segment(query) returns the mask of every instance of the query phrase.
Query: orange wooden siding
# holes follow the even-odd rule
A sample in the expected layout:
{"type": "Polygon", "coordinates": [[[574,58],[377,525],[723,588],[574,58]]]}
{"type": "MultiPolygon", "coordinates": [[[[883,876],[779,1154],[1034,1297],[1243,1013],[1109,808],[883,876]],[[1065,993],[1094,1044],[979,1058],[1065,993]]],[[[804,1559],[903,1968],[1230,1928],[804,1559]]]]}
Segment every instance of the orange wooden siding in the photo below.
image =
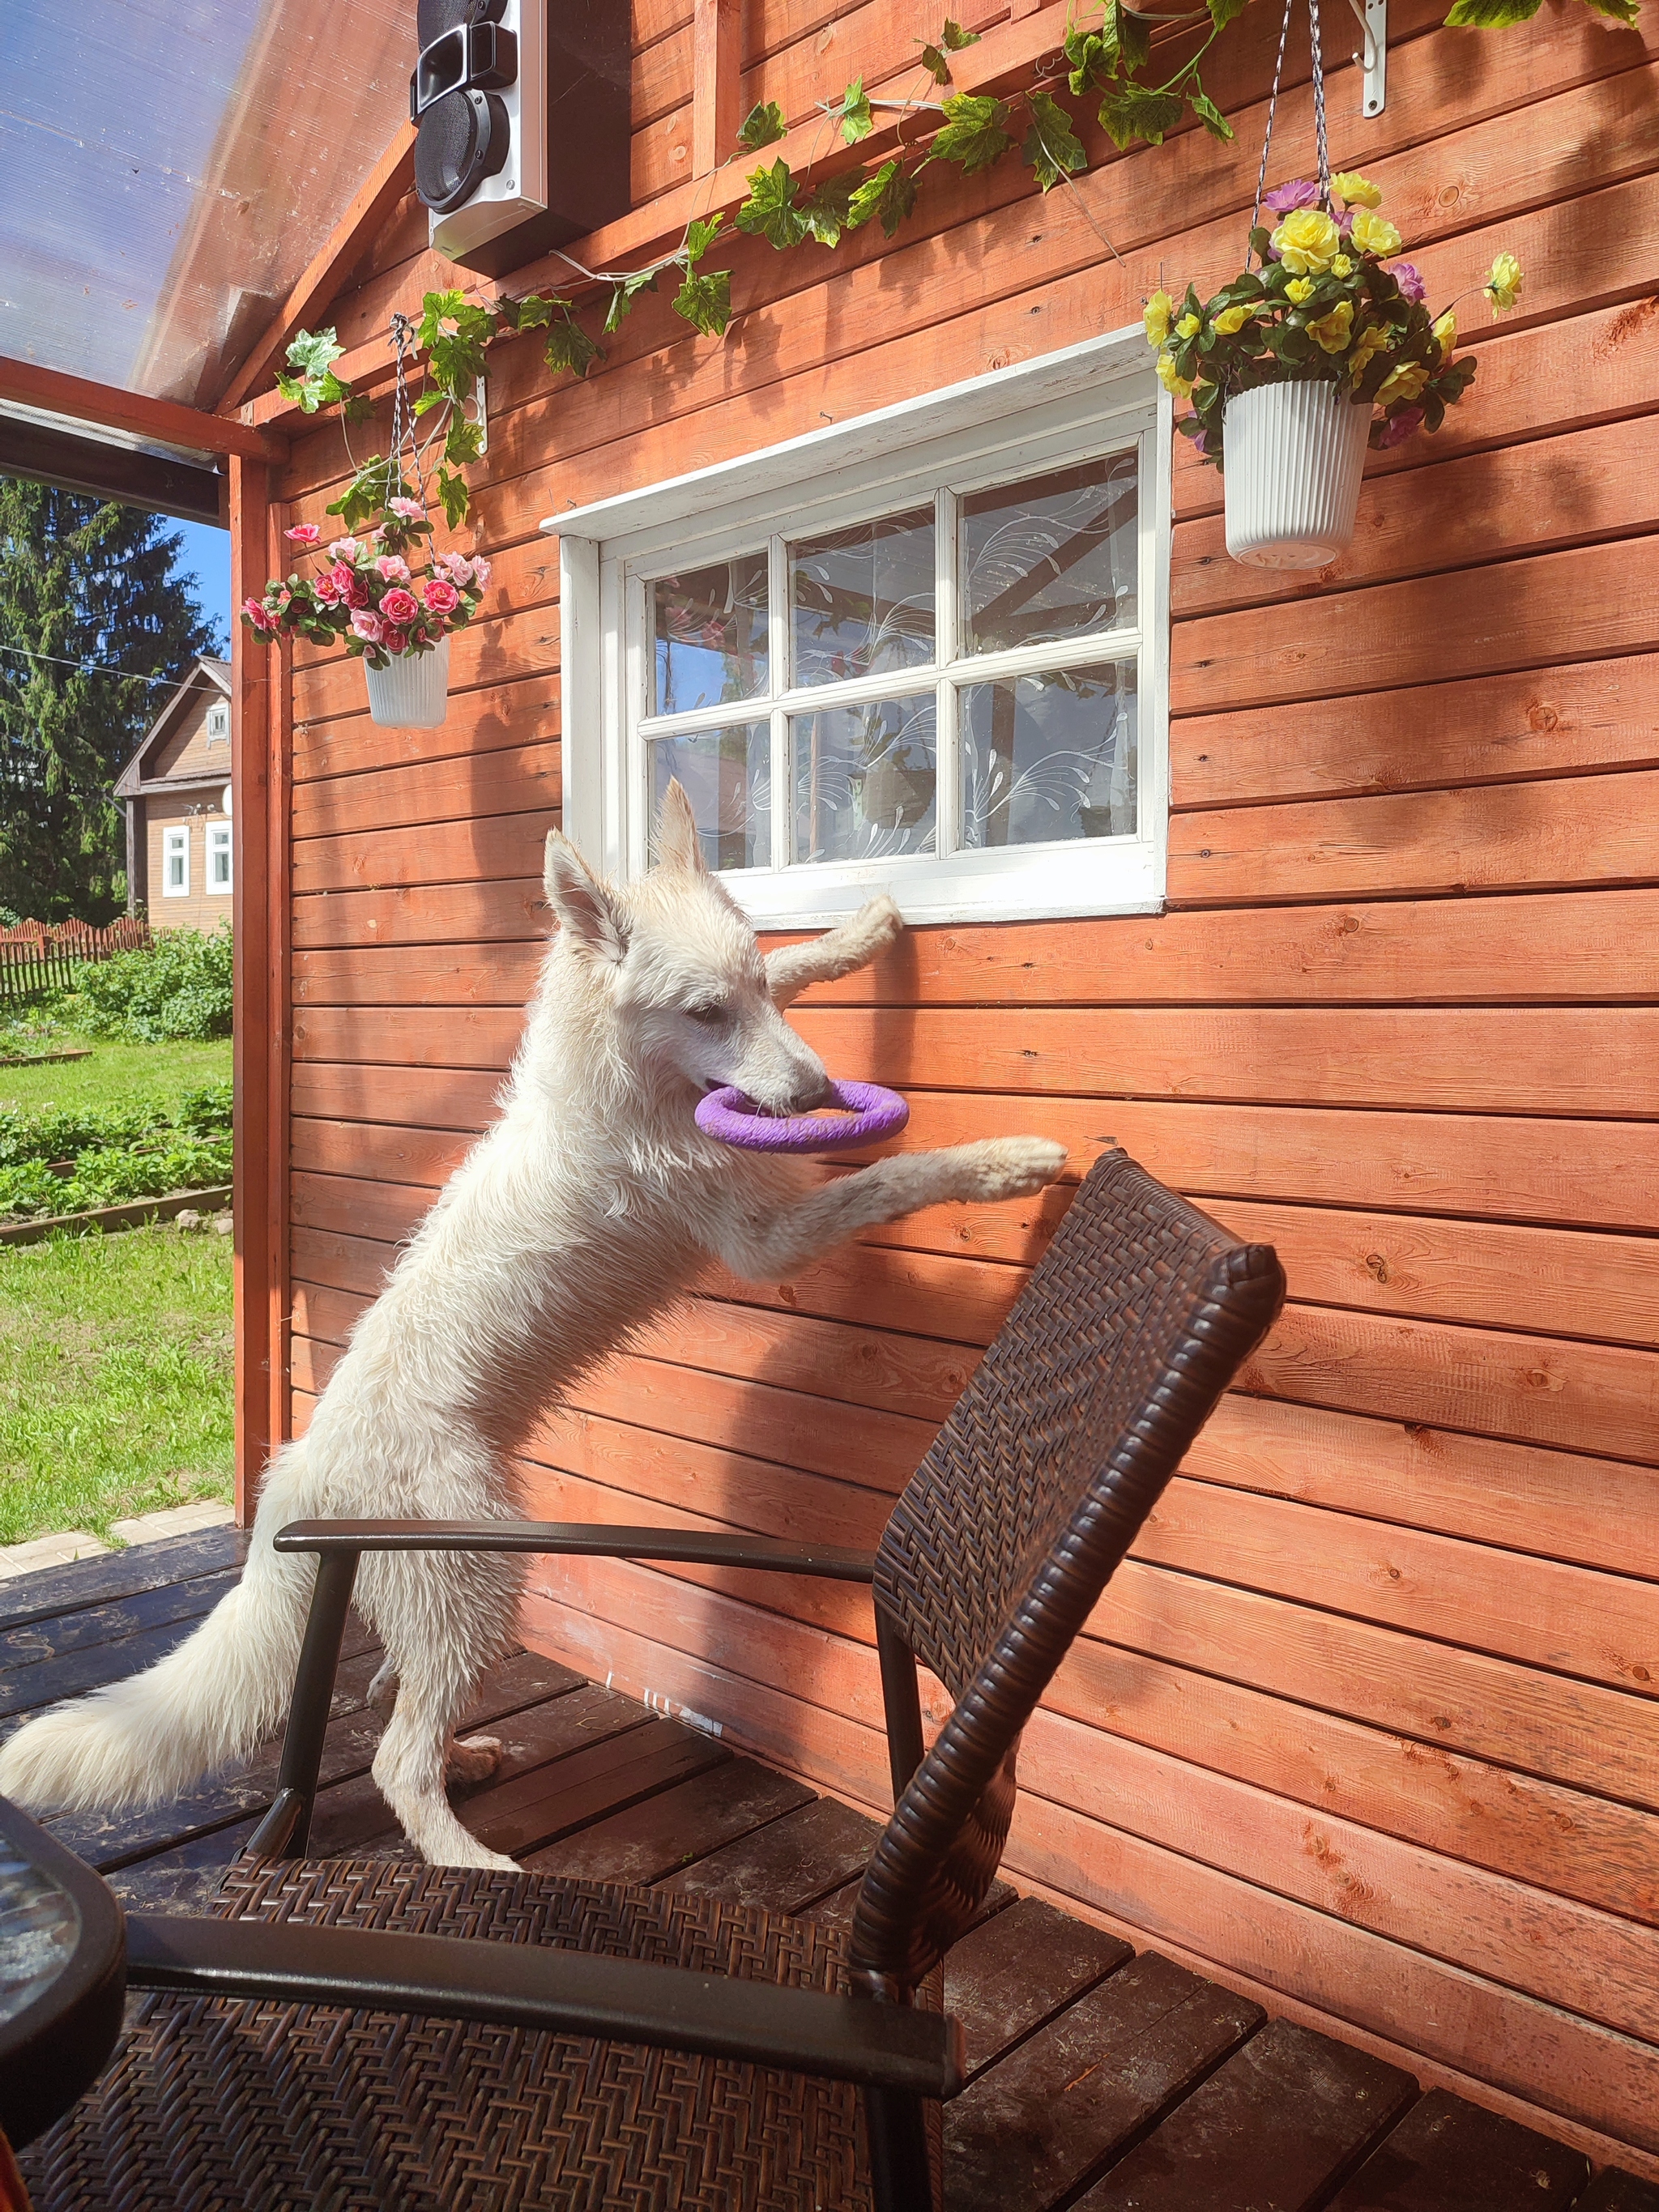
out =
{"type": "MultiPolygon", "coordinates": [[[[1333,154],[1378,181],[1436,299],[1465,289],[1510,246],[1528,276],[1522,310],[1494,330],[1468,308],[1480,374],[1444,435],[1371,459],[1353,551],[1311,582],[1237,568],[1224,556],[1217,480],[1180,453],[1176,472],[1170,911],[1158,917],[918,931],[870,972],[808,994],[793,1017],[836,1069],[905,1088],[917,1147],[1022,1128],[1062,1139],[1075,1176],[1112,1140],[1285,1259],[1291,1300],[1111,1589],[1028,1735],[1011,1872],[1309,2018],[1659,2179],[1659,27],[1613,28],[1578,10],[1486,37],[1439,30],[1444,0],[1395,0],[1387,110],[1362,123],[1353,68],[1332,72],[1333,154]]],[[[932,188],[896,240],[866,229],[832,254],[731,243],[737,321],[725,343],[701,339],[647,296],[585,384],[550,379],[531,343],[499,349],[470,539],[496,562],[489,615],[455,643],[450,719],[431,732],[375,730],[354,666],[299,650],[293,688],[291,1267],[295,1426],[391,1258],[493,1108],[544,932],[538,849],[560,807],[558,562],[539,518],[1127,324],[1161,275],[1222,278],[1247,218],[1278,26],[1252,9],[1209,80],[1240,131],[1233,155],[1194,130],[1121,158],[1092,132],[1082,197],[1124,259],[1113,261],[1071,193],[1037,199],[1017,166],[932,188]]],[[[1064,1207],[1065,1190],[1019,1206],[940,1209],[877,1231],[781,1285],[721,1278],[546,1421],[523,1470],[532,1510],[570,1517],[699,1521],[848,1542],[871,1540],[1064,1207]]],[[[574,1561],[535,1565],[526,1633],[550,1653],[709,1717],[775,1762],[876,1809],[886,1801],[867,1604],[839,1587],[574,1561]]],[[[742,105],[775,98],[794,124],[854,75],[890,74],[938,21],[908,1],[747,0],[742,105]]],[[[634,173],[640,199],[681,183],[692,166],[692,0],[637,0],[634,173]]],[[[440,274],[406,206],[331,312],[352,344],[440,274]]],[[[344,472],[337,428],[297,439],[283,486],[292,518],[320,520],[344,472]]],[[[1312,161],[1305,63],[1279,106],[1275,173],[1312,161]]]]}

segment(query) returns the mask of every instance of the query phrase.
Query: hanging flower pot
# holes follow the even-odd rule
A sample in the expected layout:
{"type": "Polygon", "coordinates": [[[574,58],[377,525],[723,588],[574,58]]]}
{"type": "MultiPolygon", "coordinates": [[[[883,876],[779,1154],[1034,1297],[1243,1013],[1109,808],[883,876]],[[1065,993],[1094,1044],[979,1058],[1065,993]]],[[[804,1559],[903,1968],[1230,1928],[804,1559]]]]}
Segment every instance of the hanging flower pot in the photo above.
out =
{"type": "Polygon", "coordinates": [[[1235,562],[1267,568],[1313,570],[1338,558],[1351,544],[1373,410],[1335,385],[1322,380],[1263,384],[1226,400],[1224,492],[1227,550],[1235,562]]]}
{"type": "Polygon", "coordinates": [[[441,726],[447,717],[449,651],[449,637],[444,636],[434,649],[422,653],[408,651],[379,666],[366,659],[365,669],[371,718],[379,726],[398,728],[431,728],[441,726]]]}

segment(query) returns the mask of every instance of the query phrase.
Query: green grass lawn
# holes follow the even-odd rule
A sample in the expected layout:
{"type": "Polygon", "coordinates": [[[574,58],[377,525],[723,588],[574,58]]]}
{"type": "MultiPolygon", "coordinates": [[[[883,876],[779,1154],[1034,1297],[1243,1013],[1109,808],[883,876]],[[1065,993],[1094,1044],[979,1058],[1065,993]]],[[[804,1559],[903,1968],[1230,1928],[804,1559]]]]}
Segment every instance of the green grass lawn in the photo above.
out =
{"type": "MultiPolygon", "coordinates": [[[[75,1528],[106,1534],[111,1520],[231,1492],[233,1460],[231,1240],[213,1235],[186,1236],[161,1224],[99,1236],[59,1237],[36,1246],[0,1246],[0,1545],[75,1528]]],[[[40,1067],[0,1067],[0,1103],[29,1109],[149,1103],[168,1108],[185,1090],[230,1076],[228,1041],[146,1046],[94,1042],[91,1059],[40,1067]]],[[[89,1042],[59,1033],[42,1041],[43,1049],[89,1042]]]]}

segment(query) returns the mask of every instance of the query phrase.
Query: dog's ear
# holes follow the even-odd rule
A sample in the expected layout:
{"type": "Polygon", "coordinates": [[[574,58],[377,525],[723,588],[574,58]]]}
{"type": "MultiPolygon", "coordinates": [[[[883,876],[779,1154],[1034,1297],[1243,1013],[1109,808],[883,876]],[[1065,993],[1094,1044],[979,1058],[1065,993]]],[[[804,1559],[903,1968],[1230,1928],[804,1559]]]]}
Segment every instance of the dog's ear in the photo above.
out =
{"type": "Polygon", "coordinates": [[[658,865],[665,868],[701,874],[706,872],[706,862],[691,802],[678,779],[670,780],[659,809],[656,837],[658,865]]]}
{"type": "Polygon", "coordinates": [[[580,949],[597,958],[619,963],[629,948],[626,929],[611,893],[592,874],[576,848],[557,830],[550,830],[545,847],[544,885],[547,899],[562,927],[580,949]]]}

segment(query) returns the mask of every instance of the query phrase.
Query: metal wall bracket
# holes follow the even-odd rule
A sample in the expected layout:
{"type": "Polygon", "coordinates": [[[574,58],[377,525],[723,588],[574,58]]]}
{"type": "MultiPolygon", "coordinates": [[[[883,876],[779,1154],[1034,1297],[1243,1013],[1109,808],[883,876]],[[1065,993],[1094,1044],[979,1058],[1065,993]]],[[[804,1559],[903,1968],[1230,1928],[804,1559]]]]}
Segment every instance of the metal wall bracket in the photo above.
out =
{"type": "Polygon", "coordinates": [[[1388,0],[1349,0],[1363,35],[1363,51],[1352,57],[1363,70],[1362,112],[1367,118],[1382,113],[1386,102],[1388,0]]]}

